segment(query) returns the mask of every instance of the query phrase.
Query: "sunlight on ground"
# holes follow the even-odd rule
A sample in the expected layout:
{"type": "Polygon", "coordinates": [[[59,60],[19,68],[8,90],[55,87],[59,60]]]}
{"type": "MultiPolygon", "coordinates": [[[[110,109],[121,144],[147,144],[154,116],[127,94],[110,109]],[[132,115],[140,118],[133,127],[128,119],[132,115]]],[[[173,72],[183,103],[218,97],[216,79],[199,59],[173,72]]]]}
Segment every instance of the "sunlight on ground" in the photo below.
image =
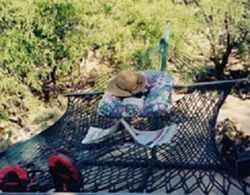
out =
{"type": "Polygon", "coordinates": [[[227,97],[226,101],[222,107],[219,113],[219,116],[218,121],[221,121],[227,118],[229,118],[237,123],[236,125],[243,131],[248,135],[250,135],[250,123],[249,119],[250,115],[250,100],[244,100],[244,101],[231,95],[227,97]]]}

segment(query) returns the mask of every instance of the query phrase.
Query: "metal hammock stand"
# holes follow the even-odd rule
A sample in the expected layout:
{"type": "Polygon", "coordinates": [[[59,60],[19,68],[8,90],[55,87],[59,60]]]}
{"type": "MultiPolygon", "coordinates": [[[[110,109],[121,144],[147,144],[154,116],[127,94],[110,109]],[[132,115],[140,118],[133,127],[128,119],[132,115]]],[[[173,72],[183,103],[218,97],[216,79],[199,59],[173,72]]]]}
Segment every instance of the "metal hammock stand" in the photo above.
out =
{"type": "Polygon", "coordinates": [[[81,190],[83,192],[165,192],[192,193],[199,192],[204,194],[208,194],[213,192],[217,194],[250,194],[250,186],[242,181],[227,164],[220,155],[217,148],[214,129],[219,110],[233,86],[237,83],[247,81],[246,79],[224,81],[209,83],[203,83],[186,86],[178,85],[174,87],[186,89],[184,97],[174,103],[171,111],[169,115],[164,117],[150,118],[130,118],[126,119],[128,123],[134,123],[136,129],[158,129],[163,126],[173,123],[177,124],[177,132],[170,144],[166,144],[149,148],[135,143],[122,126],[108,139],[96,144],[83,145],[81,142],[91,125],[105,129],[111,126],[115,123],[112,119],[99,116],[96,112],[97,105],[102,96],[103,92],[87,93],[76,93],[66,95],[68,99],[68,106],[66,112],[55,124],[29,140],[16,144],[0,155],[0,167],[10,164],[19,164],[23,166],[32,163],[45,171],[39,178],[39,191],[44,192],[54,187],[51,177],[48,172],[47,161],[50,156],[55,153],[62,153],[70,157],[83,175],[83,184],[81,190]]]}

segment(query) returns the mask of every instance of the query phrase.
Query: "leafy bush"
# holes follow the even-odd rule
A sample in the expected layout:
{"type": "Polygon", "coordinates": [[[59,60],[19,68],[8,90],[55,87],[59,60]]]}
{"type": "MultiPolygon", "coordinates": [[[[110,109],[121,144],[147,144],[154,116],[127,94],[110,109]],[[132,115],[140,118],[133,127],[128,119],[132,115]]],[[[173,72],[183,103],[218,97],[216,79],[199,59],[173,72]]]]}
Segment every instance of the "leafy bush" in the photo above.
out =
{"type": "MultiPolygon", "coordinates": [[[[73,78],[77,73],[81,61],[84,57],[84,52],[98,48],[99,55],[97,55],[98,60],[108,59],[114,67],[135,66],[142,69],[160,66],[156,54],[159,48],[153,48],[160,40],[166,20],[171,21],[172,29],[170,36],[170,58],[173,62],[169,70],[188,75],[180,78],[190,77],[182,67],[191,70],[192,64],[185,56],[180,60],[180,56],[186,53],[192,56],[202,52],[202,47],[207,51],[207,42],[203,43],[204,37],[201,30],[207,31],[207,24],[192,3],[188,7],[184,4],[176,4],[172,1],[160,0],[125,0],[121,1],[113,0],[59,0],[55,1],[47,0],[39,0],[35,1],[27,0],[16,0],[8,1],[0,0],[0,86],[0,107],[1,119],[13,114],[8,110],[21,102],[23,108],[29,109],[30,107],[24,100],[26,96],[31,97],[31,92],[34,97],[49,103],[52,95],[65,91],[70,85],[65,78],[73,78]]],[[[244,9],[242,6],[233,9],[236,4],[240,5],[240,0],[233,2],[215,0],[211,1],[203,0],[201,5],[208,13],[213,15],[215,40],[219,39],[225,11],[224,5],[230,6],[233,16],[232,23],[236,28],[240,22],[246,22],[239,18],[244,9]]],[[[240,43],[242,50],[246,50],[247,46],[240,43]]],[[[235,28],[236,35],[239,29],[235,28]]]]}
{"type": "Polygon", "coordinates": [[[162,0],[158,1],[140,1],[135,4],[133,0],[121,1],[90,1],[86,0],[82,1],[60,1],[40,0],[35,2],[15,0],[10,2],[0,1],[1,16],[0,19],[1,32],[0,45],[2,45],[0,52],[1,60],[0,58],[1,69],[10,76],[14,76],[18,80],[49,101],[49,93],[47,89],[53,85],[57,85],[57,81],[75,71],[83,55],[84,50],[89,50],[96,44],[100,49],[100,58],[107,57],[116,64],[132,63],[139,65],[145,52],[148,48],[157,43],[162,33],[162,30],[166,20],[171,20],[173,24],[172,43],[176,48],[184,44],[185,40],[178,38],[185,35],[186,32],[193,28],[193,24],[195,20],[193,12],[184,6],[177,6],[167,1],[162,0]],[[178,17],[176,17],[176,12],[178,12],[178,17]]]}

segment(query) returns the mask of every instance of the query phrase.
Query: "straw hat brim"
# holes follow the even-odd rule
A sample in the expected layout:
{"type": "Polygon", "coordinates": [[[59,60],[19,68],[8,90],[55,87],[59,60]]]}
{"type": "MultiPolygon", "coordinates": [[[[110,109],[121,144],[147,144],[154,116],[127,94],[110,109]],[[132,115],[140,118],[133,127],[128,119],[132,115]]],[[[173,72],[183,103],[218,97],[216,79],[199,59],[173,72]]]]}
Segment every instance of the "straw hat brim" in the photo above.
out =
{"type": "Polygon", "coordinates": [[[115,78],[110,81],[107,87],[107,91],[113,95],[119,97],[127,97],[131,96],[140,92],[145,88],[146,84],[146,79],[143,75],[138,73],[134,73],[140,81],[142,81],[141,83],[137,85],[136,89],[130,92],[122,89],[117,86],[115,78]]]}

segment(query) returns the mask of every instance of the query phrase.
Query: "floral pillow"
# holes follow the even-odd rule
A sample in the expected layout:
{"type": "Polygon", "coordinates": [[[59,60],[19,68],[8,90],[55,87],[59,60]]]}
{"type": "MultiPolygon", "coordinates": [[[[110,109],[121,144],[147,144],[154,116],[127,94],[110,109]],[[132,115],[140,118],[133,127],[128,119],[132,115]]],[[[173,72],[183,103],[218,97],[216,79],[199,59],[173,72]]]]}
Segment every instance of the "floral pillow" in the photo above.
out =
{"type": "Polygon", "coordinates": [[[101,116],[105,116],[117,118],[121,118],[123,113],[125,112],[125,108],[121,101],[121,99],[110,94],[106,93],[103,96],[102,100],[99,102],[98,107],[98,112],[101,116]]]}
{"type": "Polygon", "coordinates": [[[144,100],[140,98],[126,98],[123,100],[110,94],[106,93],[105,93],[102,99],[99,103],[98,108],[98,112],[101,116],[105,116],[115,118],[130,117],[137,116],[141,115],[144,105],[144,103],[143,103],[139,103],[138,100],[141,102],[142,101],[144,102],[144,100]]]}
{"type": "Polygon", "coordinates": [[[150,92],[145,100],[143,112],[141,115],[146,116],[162,116],[167,114],[170,110],[172,106],[171,97],[171,91],[167,88],[164,87],[160,89],[155,89],[150,91],[150,92]]]}
{"type": "Polygon", "coordinates": [[[98,113],[103,116],[115,118],[129,117],[140,116],[155,116],[164,115],[168,113],[172,105],[171,96],[172,98],[172,92],[173,78],[169,75],[163,72],[159,71],[144,71],[140,73],[146,77],[147,81],[147,86],[145,87],[145,91],[147,95],[139,98],[134,97],[130,97],[122,99],[114,96],[108,93],[104,94],[102,99],[99,103],[98,108],[98,113]]]}

